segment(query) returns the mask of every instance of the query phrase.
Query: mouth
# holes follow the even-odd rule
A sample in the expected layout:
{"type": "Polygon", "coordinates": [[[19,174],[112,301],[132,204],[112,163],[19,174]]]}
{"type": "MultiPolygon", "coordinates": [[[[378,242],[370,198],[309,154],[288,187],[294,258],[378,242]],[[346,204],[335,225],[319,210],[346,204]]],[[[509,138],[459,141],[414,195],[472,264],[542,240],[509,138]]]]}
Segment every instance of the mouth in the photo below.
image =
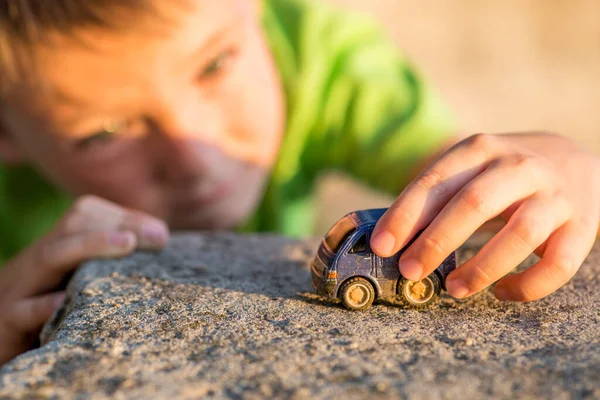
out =
{"type": "Polygon", "coordinates": [[[199,208],[212,206],[225,198],[231,193],[235,186],[235,179],[230,179],[219,184],[212,190],[204,194],[190,197],[177,203],[176,209],[181,212],[191,212],[196,210],[199,208]]]}

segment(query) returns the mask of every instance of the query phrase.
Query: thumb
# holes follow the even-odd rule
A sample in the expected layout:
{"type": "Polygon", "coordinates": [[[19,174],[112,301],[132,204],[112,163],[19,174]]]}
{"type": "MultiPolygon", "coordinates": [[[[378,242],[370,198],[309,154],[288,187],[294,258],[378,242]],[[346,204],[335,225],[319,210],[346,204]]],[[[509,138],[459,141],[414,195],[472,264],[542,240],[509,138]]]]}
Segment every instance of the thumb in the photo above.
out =
{"type": "Polygon", "coordinates": [[[57,292],[39,296],[23,299],[15,303],[10,311],[8,319],[13,327],[22,332],[29,332],[39,330],[44,323],[53,315],[54,311],[64,303],[66,296],[66,292],[57,292]]]}

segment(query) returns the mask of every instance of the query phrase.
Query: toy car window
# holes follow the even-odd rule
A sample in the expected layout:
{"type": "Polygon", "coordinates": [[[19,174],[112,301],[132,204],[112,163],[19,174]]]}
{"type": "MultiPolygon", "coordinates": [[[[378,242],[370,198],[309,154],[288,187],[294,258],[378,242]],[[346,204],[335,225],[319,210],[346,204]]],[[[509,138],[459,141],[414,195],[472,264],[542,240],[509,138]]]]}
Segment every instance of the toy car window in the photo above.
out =
{"type": "Polygon", "coordinates": [[[363,234],[356,242],[350,251],[350,253],[358,253],[363,252],[367,250],[367,243],[366,234],[363,234]]]}
{"type": "Polygon", "coordinates": [[[339,250],[341,246],[346,240],[356,229],[354,222],[348,217],[344,217],[337,222],[329,231],[326,235],[324,239],[327,246],[332,253],[336,254],[339,250]]]}

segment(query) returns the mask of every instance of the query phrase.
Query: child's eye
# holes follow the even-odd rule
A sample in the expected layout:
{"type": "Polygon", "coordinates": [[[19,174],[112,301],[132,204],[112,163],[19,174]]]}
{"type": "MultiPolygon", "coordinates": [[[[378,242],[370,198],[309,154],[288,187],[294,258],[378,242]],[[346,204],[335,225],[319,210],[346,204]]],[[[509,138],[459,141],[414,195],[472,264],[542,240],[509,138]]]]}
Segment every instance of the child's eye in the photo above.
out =
{"type": "Polygon", "coordinates": [[[222,52],[203,69],[200,74],[200,78],[203,79],[209,78],[221,72],[226,67],[228,62],[230,61],[234,54],[233,50],[228,50],[223,52],[222,52]]]}
{"type": "Polygon", "coordinates": [[[128,124],[111,120],[104,123],[103,129],[97,132],[87,136],[85,138],[78,140],[76,144],[78,148],[83,149],[95,144],[106,144],[112,141],[116,138],[124,135],[128,128],[128,124]]]}

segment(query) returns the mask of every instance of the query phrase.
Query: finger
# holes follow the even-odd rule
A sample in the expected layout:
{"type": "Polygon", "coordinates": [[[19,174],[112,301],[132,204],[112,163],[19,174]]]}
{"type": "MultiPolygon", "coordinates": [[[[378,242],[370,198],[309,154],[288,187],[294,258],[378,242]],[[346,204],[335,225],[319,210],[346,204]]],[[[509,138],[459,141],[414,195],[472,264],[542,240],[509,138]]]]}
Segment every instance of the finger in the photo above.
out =
{"type": "Polygon", "coordinates": [[[507,276],[496,284],[494,290],[496,297],[502,300],[525,302],[537,300],[547,296],[560,288],[574,276],[589,253],[594,243],[595,237],[595,229],[587,228],[570,220],[549,238],[544,254],[538,262],[525,271],[507,276]]]}
{"type": "Polygon", "coordinates": [[[73,271],[82,261],[98,258],[115,258],[125,256],[132,252],[136,246],[136,236],[131,232],[86,232],[54,240],[40,245],[30,250],[29,257],[25,260],[27,268],[23,268],[23,273],[31,276],[21,278],[21,290],[17,295],[21,297],[31,296],[53,290],[62,280],[65,275],[73,271]]]}
{"type": "Polygon", "coordinates": [[[8,324],[16,330],[23,333],[39,330],[44,323],[52,316],[56,309],[62,305],[66,297],[66,292],[58,292],[35,297],[22,299],[17,302],[7,311],[6,320],[8,324]]]}
{"type": "Polygon", "coordinates": [[[125,208],[104,199],[94,196],[83,196],[78,200],[59,227],[59,232],[63,235],[70,235],[83,232],[104,231],[131,231],[136,235],[139,249],[162,249],[168,241],[169,231],[165,222],[152,216],[142,212],[125,208]]]}
{"type": "Polygon", "coordinates": [[[120,224],[117,229],[120,230],[131,231],[136,235],[138,248],[143,249],[161,249],[165,247],[169,238],[169,230],[165,222],[140,212],[134,211],[128,211],[122,219],[120,224]]]}
{"type": "Polygon", "coordinates": [[[540,178],[544,175],[536,164],[521,156],[513,156],[490,163],[484,172],[479,175],[461,189],[447,204],[424,231],[409,247],[402,255],[399,262],[402,275],[413,281],[419,281],[432,272],[456,249],[470,237],[487,221],[492,219],[514,204],[530,196],[547,185],[546,181],[540,178]]]}
{"type": "Polygon", "coordinates": [[[457,144],[426,169],[410,184],[406,188],[382,216],[374,228],[371,243],[372,250],[382,257],[388,257],[394,254],[404,247],[417,233],[431,222],[435,216],[460,189],[486,168],[488,164],[498,152],[498,146],[495,139],[491,136],[485,135],[475,135],[457,144]]]}
{"type": "Polygon", "coordinates": [[[571,214],[571,209],[567,202],[560,197],[538,194],[524,202],[515,212],[503,229],[487,243],[474,257],[467,261],[449,275],[446,281],[446,286],[449,293],[456,298],[462,298],[481,291],[511,271],[523,261],[556,230],[567,221],[571,214]]]}

